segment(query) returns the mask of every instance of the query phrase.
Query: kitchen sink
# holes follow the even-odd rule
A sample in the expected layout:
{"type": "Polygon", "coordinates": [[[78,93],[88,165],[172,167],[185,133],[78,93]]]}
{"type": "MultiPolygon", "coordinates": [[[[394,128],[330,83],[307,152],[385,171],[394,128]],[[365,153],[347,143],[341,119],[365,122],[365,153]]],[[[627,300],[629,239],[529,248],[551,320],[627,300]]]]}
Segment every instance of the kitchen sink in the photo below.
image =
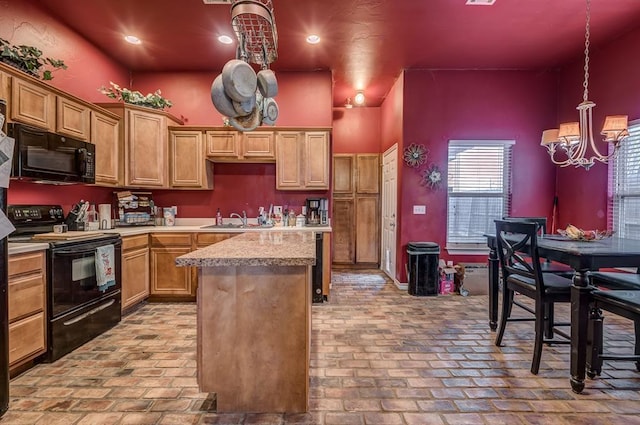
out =
{"type": "Polygon", "coordinates": [[[230,224],[226,224],[218,225],[217,224],[201,226],[200,228],[203,229],[222,229],[237,228],[241,228],[246,227],[241,224],[237,224],[229,223],[230,224]]]}

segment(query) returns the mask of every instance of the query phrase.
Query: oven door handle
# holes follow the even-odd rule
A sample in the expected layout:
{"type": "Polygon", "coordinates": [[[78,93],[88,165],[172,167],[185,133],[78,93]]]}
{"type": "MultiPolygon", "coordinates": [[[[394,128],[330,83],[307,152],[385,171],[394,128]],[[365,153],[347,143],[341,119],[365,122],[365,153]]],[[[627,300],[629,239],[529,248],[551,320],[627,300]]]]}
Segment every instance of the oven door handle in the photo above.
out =
{"type": "Polygon", "coordinates": [[[108,300],[108,302],[96,307],[91,310],[80,315],[70,320],[63,322],[63,326],[69,326],[76,323],[81,321],[90,316],[100,311],[109,307],[115,303],[114,299],[108,300]]]}
{"type": "Polygon", "coordinates": [[[77,245],[75,247],[65,248],[59,247],[52,249],[52,254],[57,256],[58,255],[65,255],[67,256],[71,255],[75,256],[95,253],[95,252],[98,247],[105,246],[112,244],[116,249],[121,245],[121,241],[115,241],[117,242],[109,243],[99,242],[84,246],[79,249],[77,245]]]}

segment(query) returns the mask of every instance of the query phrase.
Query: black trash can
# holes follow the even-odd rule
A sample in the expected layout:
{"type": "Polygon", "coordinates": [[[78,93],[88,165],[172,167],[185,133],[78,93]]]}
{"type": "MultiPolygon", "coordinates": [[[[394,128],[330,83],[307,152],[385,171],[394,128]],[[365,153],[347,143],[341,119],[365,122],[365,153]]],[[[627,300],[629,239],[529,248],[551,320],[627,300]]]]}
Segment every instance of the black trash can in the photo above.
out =
{"type": "Polygon", "coordinates": [[[408,263],[409,263],[408,272],[408,293],[417,296],[433,296],[438,295],[439,290],[439,279],[438,268],[440,248],[438,244],[433,242],[409,242],[407,246],[407,252],[409,256],[408,263]]]}

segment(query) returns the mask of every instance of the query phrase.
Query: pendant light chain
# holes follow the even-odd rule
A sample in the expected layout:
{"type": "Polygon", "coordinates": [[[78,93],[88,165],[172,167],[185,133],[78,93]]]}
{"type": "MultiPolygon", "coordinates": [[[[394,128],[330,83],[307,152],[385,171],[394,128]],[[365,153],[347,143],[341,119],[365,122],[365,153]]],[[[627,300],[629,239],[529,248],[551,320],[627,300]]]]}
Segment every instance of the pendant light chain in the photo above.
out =
{"type": "Polygon", "coordinates": [[[583,97],[583,101],[586,102],[588,101],[588,90],[589,68],[589,58],[590,36],[590,0],[586,0],[587,6],[586,20],[585,31],[585,48],[584,52],[585,56],[584,73],[584,81],[583,85],[584,89],[583,97]]]}

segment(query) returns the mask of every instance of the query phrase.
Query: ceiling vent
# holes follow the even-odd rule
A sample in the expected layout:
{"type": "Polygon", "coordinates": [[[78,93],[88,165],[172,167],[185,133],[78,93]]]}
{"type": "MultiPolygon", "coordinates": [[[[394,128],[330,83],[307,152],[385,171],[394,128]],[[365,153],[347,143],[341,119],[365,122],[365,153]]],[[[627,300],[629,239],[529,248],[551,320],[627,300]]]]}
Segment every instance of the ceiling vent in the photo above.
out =
{"type": "Polygon", "coordinates": [[[489,6],[494,4],[496,0],[467,0],[465,4],[468,5],[487,5],[489,6]]]}
{"type": "Polygon", "coordinates": [[[208,5],[211,4],[231,4],[232,0],[203,0],[203,3],[208,5]]]}

